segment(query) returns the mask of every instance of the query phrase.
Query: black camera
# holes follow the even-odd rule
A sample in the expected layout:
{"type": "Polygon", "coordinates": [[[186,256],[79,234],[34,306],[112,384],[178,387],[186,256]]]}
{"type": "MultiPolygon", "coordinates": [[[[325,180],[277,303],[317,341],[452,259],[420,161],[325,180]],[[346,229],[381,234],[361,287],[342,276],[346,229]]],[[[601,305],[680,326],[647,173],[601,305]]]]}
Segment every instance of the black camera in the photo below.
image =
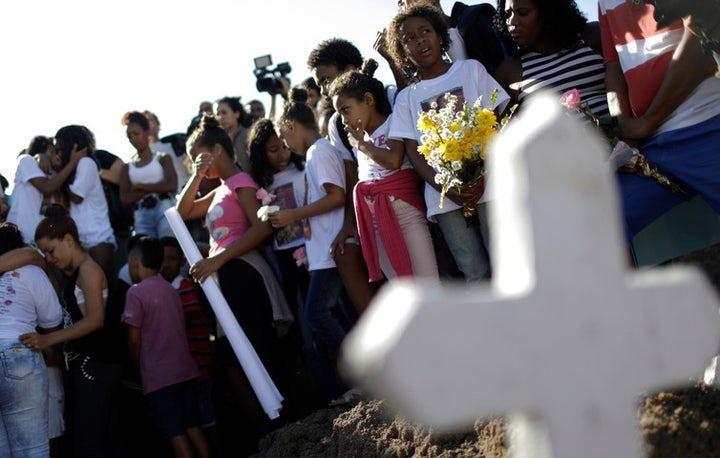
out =
{"type": "Polygon", "coordinates": [[[255,66],[254,73],[256,77],[256,87],[259,92],[266,92],[273,95],[282,93],[283,85],[279,78],[281,77],[287,79],[287,75],[291,72],[291,68],[288,62],[284,62],[276,65],[275,68],[270,68],[273,62],[270,54],[254,58],[255,66]]]}

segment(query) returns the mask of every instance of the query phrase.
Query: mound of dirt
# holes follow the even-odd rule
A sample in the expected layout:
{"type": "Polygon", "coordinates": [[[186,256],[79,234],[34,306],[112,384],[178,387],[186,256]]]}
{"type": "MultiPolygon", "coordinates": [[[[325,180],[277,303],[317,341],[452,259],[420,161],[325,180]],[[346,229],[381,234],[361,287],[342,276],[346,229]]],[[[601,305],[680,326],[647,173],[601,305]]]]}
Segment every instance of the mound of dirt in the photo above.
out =
{"type": "MultiPolygon", "coordinates": [[[[254,458],[297,457],[357,457],[362,458],[387,457],[458,457],[507,458],[511,444],[506,443],[505,433],[506,421],[502,418],[479,419],[467,432],[451,435],[435,435],[429,428],[407,421],[392,413],[386,403],[380,400],[364,400],[348,406],[322,409],[299,421],[277,430],[264,437],[254,458]]],[[[644,394],[638,399],[638,428],[642,436],[646,456],[650,458],[701,458],[720,457],[720,389],[692,382],[688,388],[644,394]]],[[[674,263],[696,264],[705,272],[713,285],[720,290],[720,244],[715,246],[675,259],[674,263]]]]}
{"type": "MultiPolygon", "coordinates": [[[[260,442],[259,451],[253,458],[318,457],[396,458],[419,457],[448,458],[470,457],[485,458],[508,458],[510,444],[506,444],[505,429],[506,424],[503,418],[478,419],[472,428],[463,433],[448,435],[435,434],[429,428],[403,419],[391,413],[385,402],[378,400],[363,400],[351,406],[322,409],[304,419],[269,434],[260,442]]],[[[639,401],[638,418],[647,458],[660,458],[719,457],[720,450],[720,390],[699,384],[693,387],[644,395],[639,401]]]]}

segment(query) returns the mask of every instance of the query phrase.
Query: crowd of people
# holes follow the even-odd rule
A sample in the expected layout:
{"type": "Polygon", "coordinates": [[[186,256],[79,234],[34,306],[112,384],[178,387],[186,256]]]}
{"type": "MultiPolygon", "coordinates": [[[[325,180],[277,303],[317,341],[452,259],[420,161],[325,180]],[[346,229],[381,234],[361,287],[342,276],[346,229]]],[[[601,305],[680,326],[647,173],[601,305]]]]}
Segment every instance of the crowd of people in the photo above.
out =
{"type": "MultiPolygon", "coordinates": [[[[339,371],[343,340],[383,286],[403,276],[438,285],[447,281],[485,282],[492,278],[492,252],[484,177],[466,188],[450,187],[444,195],[435,170],[418,150],[424,139],[417,119],[451,93],[467,103],[494,98],[496,118],[517,112],[538,94],[577,91],[582,107],[617,120],[616,138],[643,155],[667,177],[720,212],[720,156],[713,154],[720,142],[720,79],[715,77],[716,63],[689,16],[659,26],[654,6],[640,1],[599,0],[599,22],[588,22],[573,0],[498,0],[497,5],[455,5],[450,16],[433,0],[400,0],[398,12],[374,43],[396,80],[384,83],[373,76],[379,64],[363,57],[353,42],[331,37],[309,50],[307,64],[312,77],[282,91],[283,105],[267,114],[257,99],[243,106],[237,96],[202,102],[187,131],[159,139],[160,119],[150,110],[128,110],[121,122],[136,153],[127,162],[96,146],[93,132],[81,125],[65,125],[52,136],[37,135],[19,155],[11,196],[0,195],[0,357],[6,370],[0,378],[0,448],[13,456],[101,457],[164,454],[178,457],[249,456],[266,433],[325,407],[352,402],[363,393],[339,371]],[[232,312],[285,401],[279,418],[270,420],[200,285],[214,277],[232,312]],[[175,207],[205,258],[190,265],[164,213],[175,207]]],[[[633,236],[684,199],[662,184],[623,165],[617,172],[629,253],[633,236]]]]}

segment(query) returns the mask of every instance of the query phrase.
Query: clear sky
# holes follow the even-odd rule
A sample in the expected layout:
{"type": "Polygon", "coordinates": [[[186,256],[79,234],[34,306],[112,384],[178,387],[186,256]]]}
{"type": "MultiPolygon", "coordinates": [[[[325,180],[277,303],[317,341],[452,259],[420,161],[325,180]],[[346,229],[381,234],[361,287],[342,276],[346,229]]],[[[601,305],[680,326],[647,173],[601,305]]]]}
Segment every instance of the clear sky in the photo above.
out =
{"type": "MultiPolygon", "coordinates": [[[[185,130],[202,100],[212,101],[224,96],[241,96],[244,102],[258,97],[269,108],[270,96],[256,92],[253,58],[271,53],[274,63],[289,62],[292,68],[289,78],[294,85],[310,75],[306,67],[307,54],[322,40],[333,37],[347,38],[358,47],[366,58],[372,57],[382,63],[375,76],[389,84],[393,79],[384,62],[372,48],[376,33],[385,26],[396,11],[396,0],[269,0],[261,1],[229,0],[177,1],[141,0],[37,0],[32,1],[4,2],[0,9],[0,33],[2,72],[0,83],[0,172],[13,184],[16,156],[35,135],[53,135],[60,127],[70,124],[84,124],[95,133],[98,148],[107,149],[126,161],[134,152],[119,121],[126,111],[147,109],[156,113],[161,121],[161,136],[185,130]]],[[[589,20],[596,20],[596,0],[579,0],[578,4],[589,20]]],[[[449,13],[454,1],[442,0],[442,7],[449,13]]]]}

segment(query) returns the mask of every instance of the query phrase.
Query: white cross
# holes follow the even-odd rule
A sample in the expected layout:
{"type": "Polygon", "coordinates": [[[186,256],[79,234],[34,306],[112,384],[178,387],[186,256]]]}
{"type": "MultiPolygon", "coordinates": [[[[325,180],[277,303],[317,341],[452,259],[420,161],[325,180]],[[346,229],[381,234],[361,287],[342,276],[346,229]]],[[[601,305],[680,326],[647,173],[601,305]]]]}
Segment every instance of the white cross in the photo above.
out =
{"type": "Polygon", "coordinates": [[[639,397],[645,390],[686,384],[699,377],[720,343],[720,323],[716,295],[701,272],[687,267],[627,273],[616,186],[600,141],[588,128],[564,115],[556,98],[546,96],[526,106],[491,149],[489,169],[495,186],[490,214],[494,275],[491,285],[474,287],[462,285],[442,288],[399,281],[383,290],[346,340],[344,366],[350,376],[411,418],[442,430],[470,424],[479,416],[525,412],[539,418],[548,431],[551,451],[534,449],[530,441],[510,445],[517,456],[569,458],[597,458],[641,456],[640,437],[636,419],[639,397]]]}

